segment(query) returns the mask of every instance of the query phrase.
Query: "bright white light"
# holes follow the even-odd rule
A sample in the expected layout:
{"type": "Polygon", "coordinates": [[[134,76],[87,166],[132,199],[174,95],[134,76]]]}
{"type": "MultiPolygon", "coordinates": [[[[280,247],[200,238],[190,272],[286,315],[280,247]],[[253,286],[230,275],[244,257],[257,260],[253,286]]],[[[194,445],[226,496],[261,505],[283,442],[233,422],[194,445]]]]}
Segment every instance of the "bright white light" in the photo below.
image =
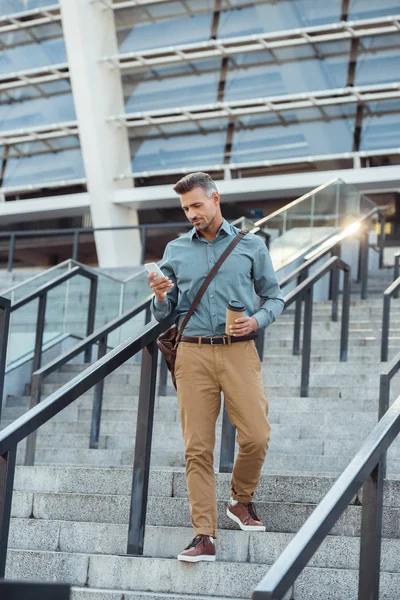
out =
{"type": "Polygon", "coordinates": [[[327,248],[335,245],[339,242],[346,238],[355,233],[360,229],[361,223],[360,221],[356,221],[347,227],[339,234],[333,236],[327,240],[315,250],[311,252],[305,256],[305,260],[309,260],[327,248]]]}

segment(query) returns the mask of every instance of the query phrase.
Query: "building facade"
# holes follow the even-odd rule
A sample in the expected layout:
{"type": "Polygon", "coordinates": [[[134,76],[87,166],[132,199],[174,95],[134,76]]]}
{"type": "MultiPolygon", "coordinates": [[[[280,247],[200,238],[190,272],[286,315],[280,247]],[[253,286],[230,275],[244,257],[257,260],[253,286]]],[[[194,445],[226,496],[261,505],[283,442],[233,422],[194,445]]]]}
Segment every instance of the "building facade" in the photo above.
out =
{"type": "MultiPolygon", "coordinates": [[[[59,0],[0,0],[0,224],[7,229],[44,223],[106,227],[134,226],[146,219],[176,218],[178,202],[170,187],[184,173],[203,169],[219,180],[223,201],[239,207],[256,205],[266,215],[270,200],[289,199],[337,176],[367,192],[395,201],[400,189],[400,8],[398,0],[213,0],[59,0]]],[[[141,254],[138,230],[95,233],[97,255],[100,266],[123,266],[137,262],[141,254]]]]}

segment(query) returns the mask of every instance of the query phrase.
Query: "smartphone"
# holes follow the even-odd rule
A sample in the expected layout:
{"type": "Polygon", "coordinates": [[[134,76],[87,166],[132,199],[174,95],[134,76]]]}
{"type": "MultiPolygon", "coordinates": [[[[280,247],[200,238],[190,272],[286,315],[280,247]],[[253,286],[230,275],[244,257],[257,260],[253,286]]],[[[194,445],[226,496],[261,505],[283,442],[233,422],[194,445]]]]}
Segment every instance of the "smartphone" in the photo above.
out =
{"type": "Polygon", "coordinates": [[[156,280],[165,276],[158,265],[156,264],[158,263],[151,262],[153,263],[148,263],[144,265],[149,274],[152,273],[157,273],[157,275],[154,279],[156,280]]]}

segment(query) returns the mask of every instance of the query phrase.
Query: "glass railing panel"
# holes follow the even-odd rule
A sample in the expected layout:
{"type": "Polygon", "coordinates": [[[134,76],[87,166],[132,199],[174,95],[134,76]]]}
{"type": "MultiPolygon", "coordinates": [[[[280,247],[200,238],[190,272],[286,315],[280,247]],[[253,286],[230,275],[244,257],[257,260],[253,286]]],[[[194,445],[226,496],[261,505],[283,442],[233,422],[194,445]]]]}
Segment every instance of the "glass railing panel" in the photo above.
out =
{"type": "MultiPolygon", "coordinates": [[[[121,309],[121,315],[137,304],[144,301],[151,293],[147,278],[147,271],[143,270],[132,277],[127,279],[124,283],[123,290],[123,295],[121,309]]],[[[143,311],[109,335],[109,346],[114,347],[129,337],[136,335],[145,324],[145,311],[143,311]]]]}
{"type": "Polygon", "coordinates": [[[7,358],[7,368],[21,357],[26,355],[33,351],[35,343],[36,328],[36,324],[38,309],[38,301],[37,299],[11,313],[10,318],[7,358]]]}
{"type": "Polygon", "coordinates": [[[35,291],[41,286],[47,283],[53,279],[72,269],[75,265],[73,261],[67,260],[60,264],[44,271],[25,281],[1,291],[1,295],[10,299],[13,303],[35,291]]]}
{"type": "Polygon", "coordinates": [[[345,229],[362,218],[373,210],[376,206],[372,200],[362,194],[355,188],[344,183],[340,180],[333,180],[326,185],[321,186],[303,197],[291,203],[287,207],[275,212],[254,224],[270,236],[270,248],[271,256],[275,269],[281,268],[306,252],[329,239],[340,231],[345,229]]]}

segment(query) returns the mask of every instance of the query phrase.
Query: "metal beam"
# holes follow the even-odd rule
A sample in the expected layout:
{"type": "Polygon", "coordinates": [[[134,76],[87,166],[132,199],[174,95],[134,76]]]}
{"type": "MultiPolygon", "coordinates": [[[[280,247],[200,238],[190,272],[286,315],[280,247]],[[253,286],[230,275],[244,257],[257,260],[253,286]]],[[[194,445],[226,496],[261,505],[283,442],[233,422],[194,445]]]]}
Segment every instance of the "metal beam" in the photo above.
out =
{"type": "Polygon", "coordinates": [[[263,51],[267,50],[272,53],[275,49],[311,45],[324,42],[335,42],[343,40],[399,33],[399,26],[400,14],[389,17],[337,23],[328,25],[310,27],[236,37],[224,38],[217,40],[212,39],[207,41],[119,54],[104,57],[102,61],[109,63],[111,67],[116,68],[142,71],[159,66],[196,61],[211,58],[263,51]]]}
{"type": "Polygon", "coordinates": [[[61,22],[61,18],[60,9],[58,4],[56,4],[43,8],[39,8],[27,11],[23,11],[0,17],[0,35],[6,33],[17,31],[23,29],[27,29],[50,23],[61,22]]]}
{"type": "Polygon", "coordinates": [[[80,135],[76,121],[71,121],[69,122],[57,123],[31,128],[12,130],[0,132],[0,146],[20,144],[27,142],[33,142],[54,139],[62,137],[75,136],[80,135]]]}
{"type": "Polygon", "coordinates": [[[31,86],[37,86],[41,84],[60,80],[69,79],[69,71],[67,62],[46,67],[38,68],[15,72],[0,76],[0,93],[17,88],[31,86]]]}
{"type": "MultiPolygon", "coordinates": [[[[170,0],[124,0],[113,2],[106,0],[93,0],[94,2],[98,2],[108,6],[110,9],[117,10],[129,8],[142,8],[154,5],[158,5],[165,4],[172,1],[170,0]]],[[[196,14],[207,13],[212,12],[212,9],[201,8],[200,10],[195,10],[194,7],[189,10],[185,0],[178,0],[187,11],[196,14]]],[[[233,6],[226,0],[225,1],[224,9],[231,8],[238,8],[247,7],[249,4],[245,2],[238,2],[233,6]]],[[[252,4],[255,5],[266,4],[270,3],[270,0],[253,0],[252,4]]],[[[283,0],[274,0],[278,2],[283,0]]]]}
{"type": "Polygon", "coordinates": [[[289,95],[253,98],[245,100],[180,107],[168,109],[122,114],[110,117],[109,121],[132,128],[167,125],[189,122],[198,123],[205,120],[225,118],[231,119],[247,115],[256,115],[274,112],[278,113],[287,111],[314,108],[322,108],[326,106],[367,103],[383,100],[391,100],[400,98],[400,82],[382,85],[362,86],[355,88],[342,88],[289,95]]]}
{"type": "Polygon", "coordinates": [[[400,147],[398,148],[379,149],[375,150],[321,155],[313,155],[284,159],[231,163],[227,164],[217,163],[213,163],[194,165],[190,167],[178,167],[174,169],[157,170],[151,171],[133,172],[125,174],[121,174],[117,179],[136,178],[144,178],[171,175],[184,175],[196,171],[203,171],[216,173],[220,172],[222,173],[228,168],[233,171],[260,168],[269,168],[294,165],[310,165],[317,162],[325,162],[341,160],[354,160],[356,158],[365,158],[375,156],[396,156],[400,155],[400,147]]]}
{"type": "Polygon", "coordinates": [[[359,43],[359,39],[353,38],[351,41],[351,46],[349,58],[348,69],[347,82],[347,86],[350,87],[354,86],[356,71],[358,53],[359,43]]]}
{"type": "Polygon", "coordinates": [[[347,21],[348,15],[349,14],[350,0],[342,0],[341,20],[342,21],[347,21]]]}
{"type": "Polygon", "coordinates": [[[49,189],[67,187],[73,186],[84,185],[86,184],[86,178],[78,178],[76,179],[45,182],[37,184],[29,184],[17,186],[12,186],[0,187],[1,193],[5,194],[26,193],[32,191],[37,191],[45,188],[49,189]]]}

